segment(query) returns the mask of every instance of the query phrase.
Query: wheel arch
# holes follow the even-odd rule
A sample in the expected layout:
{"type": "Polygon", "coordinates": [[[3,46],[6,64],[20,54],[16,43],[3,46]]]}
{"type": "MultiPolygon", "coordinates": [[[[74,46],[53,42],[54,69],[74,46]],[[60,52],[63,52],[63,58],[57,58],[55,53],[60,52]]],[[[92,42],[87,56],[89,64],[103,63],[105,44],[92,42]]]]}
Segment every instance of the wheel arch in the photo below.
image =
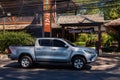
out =
{"type": "Polygon", "coordinates": [[[75,57],[82,57],[84,60],[86,64],[87,62],[87,61],[84,55],[76,54],[78,55],[74,55],[71,59],[71,63],[75,57]]]}
{"type": "Polygon", "coordinates": [[[18,59],[18,62],[20,62],[20,59],[24,56],[29,56],[32,60],[33,62],[33,60],[32,56],[28,53],[21,53],[18,59]]]}

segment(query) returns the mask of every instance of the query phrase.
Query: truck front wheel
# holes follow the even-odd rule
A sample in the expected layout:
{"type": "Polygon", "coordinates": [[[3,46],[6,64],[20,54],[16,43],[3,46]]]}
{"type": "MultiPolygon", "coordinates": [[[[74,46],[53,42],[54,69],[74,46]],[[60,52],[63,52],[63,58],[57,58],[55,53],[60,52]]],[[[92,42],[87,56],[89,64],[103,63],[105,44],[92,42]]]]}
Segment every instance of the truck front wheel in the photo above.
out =
{"type": "Polygon", "coordinates": [[[72,64],[73,68],[78,69],[76,70],[80,70],[85,66],[85,62],[84,58],[80,57],[74,57],[72,61],[72,64]]]}
{"type": "Polygon", "coordinates": [[[32,67],[31,66],[33,62],[32,59],[28,56],[23,56],[20,60],[20,65],[24,68],[32,67]]]}

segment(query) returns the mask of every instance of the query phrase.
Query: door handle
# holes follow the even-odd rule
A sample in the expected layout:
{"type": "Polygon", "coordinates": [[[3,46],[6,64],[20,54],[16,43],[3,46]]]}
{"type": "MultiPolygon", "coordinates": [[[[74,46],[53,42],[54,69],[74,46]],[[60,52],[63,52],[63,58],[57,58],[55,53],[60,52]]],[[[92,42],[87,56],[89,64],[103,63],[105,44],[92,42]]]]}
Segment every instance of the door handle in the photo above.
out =
{"type": "Polygon", "coordinates": [[[51,50],[55,50],[57,49],[53,49],[51,50]]]}
{"type": "Polygon", "coordinates": [[[37,48],[37,50],[41,50],[41,48],[37,48]]]}

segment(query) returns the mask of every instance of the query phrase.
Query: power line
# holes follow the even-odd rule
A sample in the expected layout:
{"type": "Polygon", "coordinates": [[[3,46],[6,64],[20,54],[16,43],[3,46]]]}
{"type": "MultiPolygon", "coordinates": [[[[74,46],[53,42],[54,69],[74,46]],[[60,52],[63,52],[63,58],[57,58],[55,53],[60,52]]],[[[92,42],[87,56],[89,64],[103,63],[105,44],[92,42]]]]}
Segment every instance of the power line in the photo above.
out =
{"type": "MultiPolygon", "coordinates": [[[[24,4],[27,6],[32,6],[37,5],[35,6],[40,5],[38,6],[43,6],[43,4],[38,1],[35,1],[37,3],[34,3],[34,1],[30,1],[26,1],[25,3],[25,0],[24,1],[24,4]]],[[[87,4],[82,4],[81,2],[80,6],[83,5],[83,6],[86,5],[86,6],[89,5],[94,5],[92,4],[97,5],[104,3],[112,1],[110,0],[104,0],[106,1],[96,2],[91,2],[87,4]]],[[[15,2],[17,3],[13,3],[9,4],[11,3],[4,4],[2,5],[7,5],[9,6],[5,8],[12,7],[19,7],[21,6],[17,4],[22,4],[20,3],[15,2]]],[[[59,2],[57,3],[55,4],[57,5],[62,4],[59,2]]],[[[78,2],[73,2],[77,5],[79,5],[78,2]]],[[[63,1],[65,2],[61,2],[64,3],[66,4],[66,1],[63,1]]],[[[51,3],[50,5],[54,4],[55,3],[51,3]]],[[[86,1],[85,0],[85,2],[86,2],[86,1]]],[[[80,3],[80,2],[79,1],[79,3],[80,3]]]]}
{"type": "MultiPolygon", "coordinates": [[[[103,6],[105,5],[101,6],[97,6],[93,7],[92,6],[90,7],[90,5],[94,4],[94,5],[99,3],[95,3],[93,2],[89,4],[80,5],[76,7],[77,6],[72,5],[68,7],[67,8],[67,4],[66,7],[60,7],[56,9],[52,10],[48,10],[48,12],[54,12],[55,11],[60,12],[73,11],[79,9],[93,9],[104,8],[102,9],[106,8],[110,8],[118,6],[120,6],[120,5],[116,4],[118,5],[114,4],[116,5],[111,5],[103,6]],[[87,7],[88,5],[89,7],[87,7]]],[[[3,7],[6,9],[18,9],[18,8],[22,11],[17,10],[12,12],[15,12],[15,14],[19,14],[18,15],[31,12],[31,11],[40,12],[38,13],[43,13],[42,7],[40,11],[40,8],[42,6],[44,5],[40,3],[37,3],[26,5],[24,1],[24,7],[23,5],[22,9],[21,6],[17,5],[16,7],[16,5],[9,7],[11,6],[7,7],[3,7]],[[36,10],[38,11],[35,11],[36,10]]],[[[60,2],[63,3],[65,4],[65,2],[60,2]]],[[[57,5],[60,5],[58,2],[57,5]]],[[[19,4],[23,4],[23,3],[19,3],[19,4]]],[[[51,5],[54,4],[53,2],[51,5]]],[[[107,2],[109,0],[105,1],[107,2]]],[[[11,3],[10,5],[12,5],[11,3]]]]}

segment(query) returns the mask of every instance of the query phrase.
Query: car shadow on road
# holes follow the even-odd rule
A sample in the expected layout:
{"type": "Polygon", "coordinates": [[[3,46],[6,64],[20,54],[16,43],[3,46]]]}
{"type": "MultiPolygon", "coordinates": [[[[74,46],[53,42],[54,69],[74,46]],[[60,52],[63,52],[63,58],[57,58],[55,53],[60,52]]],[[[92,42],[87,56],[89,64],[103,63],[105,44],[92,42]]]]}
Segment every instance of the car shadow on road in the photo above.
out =
{"type": "MultiPolygon", "coordinates": [[[[67,64],[58,64],[57,62],[57,64],[43,63],[36,63],[31,67],[26,69],[37,69],[50,70],[74,70],[72,66],[73,65],[67,64]]],[[[10,63],[5,65],[2,67],[10,68],[23,69],[25,68],[22,68],[18,62],[12,62],[10,63]]],[[[84,69],[81,70],[90,70],[91,69],[91,65],[86,65],[84,69]]]]}

